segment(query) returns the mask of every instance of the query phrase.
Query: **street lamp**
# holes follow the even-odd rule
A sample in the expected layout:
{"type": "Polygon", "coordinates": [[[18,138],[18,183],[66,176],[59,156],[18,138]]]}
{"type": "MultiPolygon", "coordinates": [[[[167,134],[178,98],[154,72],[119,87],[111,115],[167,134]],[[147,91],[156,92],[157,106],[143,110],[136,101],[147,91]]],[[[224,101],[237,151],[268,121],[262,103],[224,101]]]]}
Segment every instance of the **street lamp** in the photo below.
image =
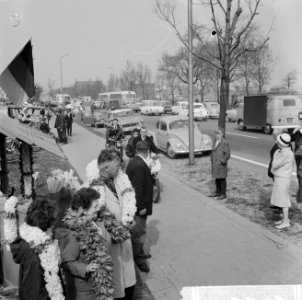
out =
{"type": "Polygon", "coordinates": [[[65,56],[69,56],[75,54],[75,52],[71,52],[73,53],[67,53],[61,56],[60,57],[60,70],[61,86],[61,95],[63,95],[63,79],[62,64],[62,58],[67,57],[65,56]]]}

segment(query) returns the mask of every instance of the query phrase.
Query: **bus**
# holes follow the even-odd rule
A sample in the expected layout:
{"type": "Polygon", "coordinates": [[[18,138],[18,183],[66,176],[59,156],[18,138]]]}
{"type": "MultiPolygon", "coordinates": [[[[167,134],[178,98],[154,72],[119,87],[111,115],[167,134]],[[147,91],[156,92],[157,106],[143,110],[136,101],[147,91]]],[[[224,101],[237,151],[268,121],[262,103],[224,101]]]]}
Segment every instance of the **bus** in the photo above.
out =
{"type": "Polygon", "coordinates": [[[136,93],[132,91],[119,91],[121,92],[116,92],[100,93],[98,96],[98,101],[102,103],[107,103],[111,100],[118,100],[121,107],[126,106],[128,102],[133,102],[133,100],[136,100],[136,93]]]}
{"type": "Polygon", "coordinates": [[[63,106],[71,103],[71,96],[68,94],[58,94],[56,95],[55,104],[57,104],[59,106],[63,106]]]}

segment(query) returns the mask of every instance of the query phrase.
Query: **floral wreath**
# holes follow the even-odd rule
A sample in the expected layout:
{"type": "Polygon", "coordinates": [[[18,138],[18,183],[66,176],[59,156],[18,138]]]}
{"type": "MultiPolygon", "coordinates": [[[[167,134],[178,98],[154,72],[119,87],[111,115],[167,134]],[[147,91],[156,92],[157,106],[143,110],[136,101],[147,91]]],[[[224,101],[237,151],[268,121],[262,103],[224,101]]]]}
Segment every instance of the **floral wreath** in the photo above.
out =
{"type": "MultiPolygon", "coordinates": [[[[29,245],[38,255],[40,259],[41,265],[44,271],[45,287],[51,300],[64,300],[63,290],[59,276],[60,252],[58,245],[58,241],[56,239],[52,240],[52,236],[50,232],[43,232],[40,228],[31,226],[24,222],[20,227],[19,230],[20,237],[26,241],[29,245]]],[[[11,196],[5,203],[4,208],[5,212],[4,225],[4,235],[7,246],[15,241],[18,237],[17,214],[16,210],[18,203],[18,197],[11,196]]]]}
{"type": "MultiPolygon", "coordinates": [[[[64,225],[71,231],[77,232],[76,237],[80,247],[80,254],[79,258],[81,262],[88,264],[92,263],[96,263],[100,266],[92,272],[89,273],[88,279],[92,284],[93,289],[98,300],[110,300],[114,298],[115,288],[113,278],[113,264],[112,259],[109,253],[107,242],[102,236],[98,227],[93,221],[88,220],[83,209],[76,212],[69,208],[63,219],[64,225]]],[[[65,230],[63,228],[57,230],[65,230]]]]}
{"type": "MultiPolygon", "coordinates": [[[[117,175],[114,179],[114,184],[118,187],[121,192],[121,200],[123,204],[122,211],[121,221],[124,226],[130,226],[133,222],[135,214],[137,209],[136,206],[136,202],[135,193],[133,188],[127,175],[120,169],[119,170],[117,175]]],[[[103,205],[106,203],[105,194],[105,187],[104,182],[100,181],[97,160],[95,159],[88,164],[86,168],[86,176],[88,180],[90,186],[99,191],[101,195],[105,196],[100,199],[100,204],[103,205]]]]}

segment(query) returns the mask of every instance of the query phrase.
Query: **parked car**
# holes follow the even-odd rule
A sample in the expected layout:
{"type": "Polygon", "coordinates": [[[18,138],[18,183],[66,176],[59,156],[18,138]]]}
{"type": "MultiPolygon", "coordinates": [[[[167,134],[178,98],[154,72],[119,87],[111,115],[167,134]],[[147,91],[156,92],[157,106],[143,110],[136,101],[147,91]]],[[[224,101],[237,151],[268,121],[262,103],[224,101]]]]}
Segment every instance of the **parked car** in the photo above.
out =
{"type": "Polygon", "coordinates": [[[127,106],[128,108],[133,110],[135,112],[140,112],[141,110],[141,108],[139,102],[135,102],[137,103],[128,103],[127,106]]]}
{"type": "Polygon", "coordinates": [[[164,109],[161,105],[159,101],[153,100],[143,100],[141,106],[141,114],[144,115],[159,115],[159,116],[164,113],[164,109]]]}
{"type": "MultiPolygon", "coordinates": [[[[185,101],[179,101],[181,102],[177,102],[172,108],[172,115],[176,115],[189,116],[189,103],[185,101]]],[[[193,107],[194,115],[194,120],[207,120],[208,118],[208,112],[204,105],[201,103],[194,103],[194,109],[193,107]]]]}
{"type": "Polygon", "coordinates": [[[226,110],[226,121],[231,122],[236,122],[238,118],[238,109],[243,108],[243,103],[237,103],[232,107],[234,108],[226,110]]]}
{"type": "Polygon", "coordinates": [[[205,106],[208,112],[208,114],[209,118],[213,119],[215,118],[219,118],[220,108],[220,107],[219,103],[215,102],[210,102],[210,101],[208,102],[203,102],[203,103],[205,106]]]}
{"type": "Polygon", "coordinates": [[[93,126],[97,128],[100,127],[104,127],[105,121],[107,115],[107,111],[99,109],[95,109],[93,113],[93,115],[94,121],[93,126]]]}
{"type": "Polygon", "coordinates": [[[164,100],[160,101],[161,105],[164,109],[164,113],[166,114],[170,113],[168,114],[172,113],[172,106],[171,101],[167,101],[164,100]]]}
{"type": "Polygon", "coordinates": [[[117,109],[119,110],[108,111],[105,119],[104,122],[105,127],[107,127],[111,126],[113,119],[118,119],[119,123],[122,127],[124,132],[130,132],[134,129],[140,127],[141,124],[143,120],[138,116],[136,116],[134,112],[130,109],[117,109]]]}
{"type": "MultiPolygon", "coordinates": [[[[156,124],[156,130],[152,134],[154,141],[158,148],[167,153],[168,157],[174,158],[178,155],[183,154],[189,154],[189,122],[188,117],[184,116],[167,116],[159,119],[156,124]]],[[[213,143],[211,137],[207,135],[202,133],[194,122],[194,154],[200,154],[213,150],[213,143]]]]}

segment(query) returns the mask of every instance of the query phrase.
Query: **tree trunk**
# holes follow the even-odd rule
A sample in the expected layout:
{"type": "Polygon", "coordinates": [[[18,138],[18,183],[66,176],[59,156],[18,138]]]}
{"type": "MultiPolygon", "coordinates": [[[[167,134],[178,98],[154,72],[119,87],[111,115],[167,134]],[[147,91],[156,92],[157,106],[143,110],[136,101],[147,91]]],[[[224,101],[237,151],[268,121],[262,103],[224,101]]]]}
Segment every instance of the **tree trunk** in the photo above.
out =
{"type": "Polygon", "coordinates": [[[229,76],[224,73],[228,73],[227,71],[223,70],[222,78],[221,79],[220,98],[220,113],[219,117],[218,126],[224,129],[225,130],[226,111],[226,107],[228,102],[229,96],[229,87],[230,81],[229,76]]]}

